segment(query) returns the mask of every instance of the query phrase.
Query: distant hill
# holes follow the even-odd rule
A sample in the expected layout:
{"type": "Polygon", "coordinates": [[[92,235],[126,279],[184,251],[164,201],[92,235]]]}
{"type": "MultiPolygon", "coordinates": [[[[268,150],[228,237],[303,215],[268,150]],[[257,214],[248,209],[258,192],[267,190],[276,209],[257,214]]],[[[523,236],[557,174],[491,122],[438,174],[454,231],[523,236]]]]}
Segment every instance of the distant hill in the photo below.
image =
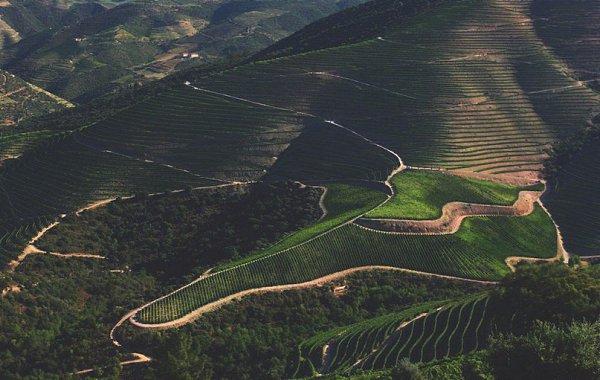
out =
{"type": "Polygon", "coordinates": [[[30,4],[17,7],[15,2],[4,8],[8,11],[20,9],[5,26],[5,40],[15,44],[4,52],[2,62],[5,67],[31,82],[71,100],[85,102],[124,83],[144,81],[161,78],[177,69],[203,64],[228,57],[244,56],[264,48],[315,20],[349,6],[361,3],[365,0],[249,1],[220,0],[198,4],[192,1],[130,2],[108,9],[98,4],[74,5],[67,10],[55,10],[51,5],[30,4]],[[43,22],[29,12],[29,8],[54,10],[55,16],[43,22]]]}
{"type": "Polygon", "coordinates": [[[106,9],[105,6],[93,2],[87,3],[76,3],[72,4],[66,1],[32,0],[5,0],[0,2],[0,48],[5,48],[25,38],[52,27],[76,23],[84,19],[92,16],[106,9]]]}

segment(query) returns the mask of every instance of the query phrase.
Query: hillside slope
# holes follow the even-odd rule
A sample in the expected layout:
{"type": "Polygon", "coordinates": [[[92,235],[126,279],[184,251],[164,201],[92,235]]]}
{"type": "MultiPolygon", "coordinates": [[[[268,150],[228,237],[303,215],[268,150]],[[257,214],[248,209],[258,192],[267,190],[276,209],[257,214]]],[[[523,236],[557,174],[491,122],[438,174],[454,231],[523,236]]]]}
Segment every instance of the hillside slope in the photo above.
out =
{"type": "MultiPolygon", "coordinates": [[[[154,330],[190,325],[210,335],[230,327],[209,328],[200,317],[221,307],[236,309],[240,297],[320,286],[333,305],[347,290],[343,279],[355,272],[408,272],[435,281],[492,286],[521,263],[565,260],[560,231],[570,233],[537,198],[542,191],[541,173],[550,145],[569,136],[592,115],[600,100],[591,88],[595,79],[578,80],[566,67],[567,59],[542,39],[532,12],[532,0],[393,1],[377,0],[308,27],[283,44],[266,51],[264,58],[223,70],[187,70],[176,74],[154,93],[132,91],[132,100],[101,119],[22,133],[22,141],[36,141],[0,167],[0,261],[11,279],[27,278],[22,294],[15,295],[13,282],[7,282],[9,300],[25,296],[44,300],[44,294],[68,293],[69,301],[53,308],[87,318],[83,323],[101,337],[102,359],[115,358],[109,369],[122,367],[115,352],[130,353],[134,348],[156,377],[176,378],[182,368],[168,368],[192,351],[191,338],[178,335],[182,329],[154,334],[154,330]],[[279,203],[299,213],[308,207],[322,216],[312,224],[292,225],[283,218],[263,218],[264,212],[290,214],[260,201],[246,218],[218,205],[227,202],[226,192],[253,186],[256,181],[286,194],[279,203]],[[99,290],[71,284],[68,292],[46,280],[40,286],[22,273],[30,270],[49,280],[56,266],[60,277],[89,283],[99,290]],[[395,223],[438,223],[437,228],[378,229],[364,223],[370,213],[395,223]],[[278,232],[264,242],[260,234],[248,233],[247,250],[240,250],[235,239],[240,231],[271,231],[276,223],[278,232]],[[198,196],[193,205],[206,213],[228,213],[205,226],[188,206],[193,193],[198,196]],[[168,266],[187,276],[156,284],[171,257],[168,266]],[[127,302],[110,303],[101,297],[110,278],[109,294],[128,294],[127,302]],[[202,249],[190,249],[190,234],[217,257],[204,261],[202,249]],[[287,202],[297,192],[313,191],[310,202],[287,202]],[[145,351],[155,336],[166,356],[145,351]],[[381,20],[380,28],[362,30],[374,20],[381,20]],[[80,244],[94,238],[104,244],[80,244]],[[410,204],[402,198],[410,192],[410,204]],[[158,258],[156,265],[143,264],[158,258]]],[[[421,362],[482,347],[489,332],[484,298],[436,312],[399,330],[363,368],[380,368],[397,363],[403,355],[421,362]]],[[[44,337],[35,353],[47,352],[52,345],[69,346],[75,362],[47,367],[52,371],[104,371],[94,358],[78,358],[83,327],[77,325],[77,336],[62,340],[64,332],[31,335],[44,337]]],[[[253,349],[257,354],[245,360],[265,360],[254,378],[282,378],[285,358],[255,349],[254,336],[236,325],[239,341],[209,347],[216,351],[253,349]]],[[[565,200],[575,191],[590,198],[594,193],[580,183],[595,172],[595,146],[562,179],[565,200]]],[[[261,2],[244,2],[214,13],[216,21],[256,13],[246,11],[261,2]]],[[[324,344],[306,353],[312,364],[289,374],[310,375],[323,365],[324,344]]],[[[347,368],[373,349],[354,344],[335,366],[347,368]]],[[[405,290],[401,286],[384,289],[372,301],[373,311],[405,290]]],[[[108,33],[129,39],[133,29],[147,43],[145,25],[135,24],[108,33]]],[[[345,314],[367,319],[359,305],[349,306],[331,318],[343,327],[345,314]]],[[[291,299],[285,313],[310,314],[303,299],[291,299]]],[[[11,321],[17,327],[22,304],[10,303],[11,321]]],[[[560,298],[569,286],[543,288],[560,298]]],[[[279,335],[267,331],[268,346],[277,347],[279,335]]],[[[189,359],[192,367],[203,367],[208,358],[189,359]]],[[[124,377],[147,378],[134,370],[124,377]]],[[[150,13],[148,20],[161,21],[161,15],[150,13]]],[[[225,360],[222,366],[235,367],[236,360],[225,360]]],[[[26,351],[20,345],[9,352],[26,351]]],[[[408,291],[398,298],[412,298],[408,291]]]]}
{"type": "Polygon", "coordinates": [[[89,177],[86,167],[60,166],[65,163],[89,161],[90,165],[111,166],[123,161],[157,168],[138,172],[142,177],[129,191],[159,192],[164,183],[153,175],[169,171],[181,180],[164,189],[176,189],[191,185],[223,183],[261,179],[290,179],[308,182],[357,181],[383,182],[392,170],[404,164],[465,172],[481,172],[493,178],[520,177],[535,181],[546,155],[544,149],[553,141],[569,133],[586,118],[599,99],[581,82],[576,81],[561,72],[559,62],[537,38],[525,3],[506,0],[469,0],[444,4],[390,28],[380,36],[361,42],[247,65],[211,75],[189,73],[189,80],[101,122],[58,140],[19,162],[20,169],[2,173],[6,203],[29,205],[27,215],[20,215],[22,208],[6,206],[16,218],[67,213],[102,199],[125,195],[122,183],[106,182],[100,177],[89,177]],[[46,186],[57,186],[67,180],[74,185],[85,179],[90,187],[78,187],[76,191],[56,192],[42,202],[33,183],[17,181],[17,177],[38,172],[43,165],[46,186]],[[101,180],[103,192],[89,192],[99,184],[101,180]]]}
{"type": "Polygon", "coordinates": [[[188,1],[128,2],[118,6],[89,13],[87,18],[63,16],[60,27],[36,29],[37,33],[24,38],[5,52],[3,60],[4,66],[31,82],[69,99],[84,102],[110,91],[124,82],[130,83],[161,78],[177,69],[204,64],[225,58],[243,55],[260,50],[317,19],[364,0],[341,1],[337,0],[283,1],[246,1],[221,0],[199,3],[188,1]],[[197,53],[198,57],[183,56],[183,53],[197,53]]]}
{"type": "Polygon", "coordinates": [[[600,191],[600,145],[600,133],[596,132],[596,136],[583,143],[580,149],[573,154],[569,161],[564,163],[558,172],[549,182],[550,190],[545,200],[548,208],[555,218],[563,233],[566,248],[570,253],[586,256],[595,256],[600,255],[600,220],[598,216],[600,212],[600,201],[597,196],[600,191]]]}
{"type": "Polygon", "coordinates": [[[527,3],[509,1],[478,1],[470,0],[443,5],[362,42],[249,64],[213,77],[193,79],[192,84],[205,89],[253,101],[312,114],[351,129],[399,154],[408,165],[472,171],[515,176],[535,177],[545,156],[544,150],[550,143],[571,133],[588,118],[600,100],[584,83],[576,81],[563,71],[561,61],[537,38],[527,3]]]}
{"type": "Polygon", "coordinates": [[[597,52],[600,48],[600,39],[597,26],[600,22],[600,6],[594,0],[579,0],[575,1],[557,0],[534,0],[532,6],[532,13],[534,17],[536,30],[543,42],[548,46],[567,63],[568,70],[572,72],[580,79],[585,80],[600,77],[600,56],[597,52]]]}
{"type": "Polygon", "coordinates": [[[6,48],[24,38],[31,36],[48,28],[57,26],[61,27],[66,24],[75,23],[92,16],[104,10],[105,7],[96,2],[82,3],[72,3],[68,1],[30,0],[5,0],[0,5],[0,48],[6,48]]]}
{"type": "Polygon", "coordinates": [[[74,107],[71,103],[34,85],[28,83],[8,72],[0,70],[0,122],[1,134],[5,134],[11,130],[8,128],[27,118],[43,115],[67,108],[74,107]]]}

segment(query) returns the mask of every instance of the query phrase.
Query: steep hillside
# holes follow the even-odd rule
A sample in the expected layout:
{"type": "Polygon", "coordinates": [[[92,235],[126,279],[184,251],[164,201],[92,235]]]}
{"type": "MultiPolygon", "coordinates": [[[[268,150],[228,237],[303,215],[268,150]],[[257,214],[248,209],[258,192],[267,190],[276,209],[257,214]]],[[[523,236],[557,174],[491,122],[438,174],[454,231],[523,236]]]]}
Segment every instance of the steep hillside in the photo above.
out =
{"type": "Polygon", "coordinates": [[[69,1],[27,0],[8,0],[0,3],[0,48],[6,48],[24,38],[26,38],[51,27],[60,27],[74,23],[97,14],[105,9],[105,7],[95,2],[83,3],[73,3],[69,1]]]}
{"type": "Polygon", "coordinates": [[[389,29],[395,27],[400,23],[419,13],[435,7],[448,0],[423,1],[419,0],[402,1],[392,0],[374,0],[335,14],[317,21],[288,37],[268,47],[254,56],[253,60],[259,60],[301,53],[325,48],[329,48],[352,43],[375,37],[389,29]]]}
{"type": "Polygon", "coordinates": [[[0,70],[0,126],[3,135],[10,131],[10,127],[27,118],[43,115],[74,106],[71,103],[38,87],[24,81],[10,73],[0,70]]]}
{"type": "Polygon", "coordinates": [[[303,1],[292,0],[282,1],[244,1],[221,0],[199,4],[187,1],[131,2],[107,9],[89,11],[86,19],[84,12],[76,13],[74,6],[61,18],[61,28],[36,29],[38,33],[22,40],[4,54],[4,65],[33,83],[67,98],[83,102],[109,91],[122,83],[161,78],[177,69],[204,64],[228,57],[242,56],[261,49],[299,29],[314,20],[362,1],[317,0],[303,1]]]}
{"type": "Polygon", "coordinates": [[[462,1],[440,6],[364,42],[310,52],[294,56],[252,63],[216,76],[190,81],[197,87],[253,101],[311,114],[353,130],[397,153],[409,165],[481,172],[511,176],[535,177],[545,156],[544,150],[554,141],[569,134],[585,121],[598,104],[598,97],[581,82],[576,81],[563,72],[561,63],[537,37],[526,2],[498,1],[462,1]]]}
{"type": "MultiPolygon", "coordinates": [[[[581,148],[554,172],[557,182],[543,183],[542,171],[556,141],[568,141],[595,114],[600,98],[592,88],[595,78],[580,80],[568,68],[570,54],[549,43],[536,26],[532,0],[393,1],[376,0],[315,23],[248,62],[224,69],[198,68],[180,71],[151,90],[133,91],[107,115],[92,109],[55,126],[42,123],[21,130],[23,153],[0,166],[0,263],[6,267],[7,314],[18,338],[21,331],[20,310],[50,299],[59,320],[33,327],[38,356],[54,345],[67,358],[59,365],[41,364],[47,373],[76,372],[101,376],[133,367],[124,378],[240,378],[279,378],[349,370],[386,368],[410,360],[422,363],[483,348],[493,328],[485,296],[459,300],[452,293],[445,302],[406,311],[424,290],[394,283],[381,289],[364,303],[345,304],[347,295],[357,297],[346,279],[358,272],[378,284],[385,270],[391,276],[426,276],[426,284],[451,284],[468,292],[512,279],[528,300],[508,311],[507,320],[519,322],[521,310],[534,310],[535,320],[557,310],[540,307],[538,294],[520,286],[521,267],[539,268],[543,286],[531,288],[575,308],[586,308],[598,288],[582,274],[563,265],[533,265],[570,259],[562,244],[595,247],[593,204],[596,143],[581,148]],[[247,313],[270,324],[272,312],[290,324],[247,329],[219,323],[218,316],[245,305],[242,296],[262,300],[285,299],[285,310],[257,306],[247,313]],[[307,298],[288,296],[314,287],[312,294],[328,293],[327,306],[312,308],[307,298]],[[575,278],[592,285],[591,296],[573,297],[575,278]],[[78,336],[65,335],[61,320],[73,312],[78,336]],[[110,292],[124,291],[112,301],[90,280],[94,272],[110,292]],[[220,342],[198,339],[198,331],[212,337],[229,332],[239,339],[220,342]],[[95,343],[104,350],[95,358],[82,358],[95,343]],[[244,198],[249,189],[266,189],[259,199],[244,198]],[[348,329],[328,330],[367,320],[348,329]],[[583,215],[589,227],[575,221],[583,215]],[[93,343],[82,337],[92,331],[93,343]],[[44,277],[39,289],[34,276],[44,277]],[[107,287],[109,276],[120,276],[107,287]]],[[[229,35],[220,27],[266,17],[275,1],[213,2],[199,9],[186,3],[126,4],[112,8],[102,16],[57,33],[39,34],[16,45],[15,50],[36,39],[51,48],[22,56],[32,66],[47,58],[48,83],[59,83],[53,73],[70,70],[84,49],[103,48],[86,57],[89,88],[104,88],[90,79],[103,70],[125,70],[131,76],[137,61],[155,55],[156,41],[190,43],[212,31],[229,35]],[[109,62],[115,58],[128,64],[121,67],[109,62]]],[[[10,366],[27,349],[20,345],[10,348],[10,366]]],[[[16,378],[32,369],[15,363],[16,378]]],[[[598,304],[593,301],[586,315],[597,315],[598,304]]],[[[242,23],[249,37],[262,34],[242,23]]]]}
{"type": "Polygon", "coordinates": [[[26,151],[33,148],[45,140],[60,133],[39,128],[34,131],[25,132],[16,127],[17,123],[30,120],[56,112],[75,107],[71,103],[34,85],[26,82],[8,72],[0,70],[0,166],[3,165],[4,160],[18,158],[26,151]]]}
{"type": "Polygon", "coordinates": [[[598,100],[588,88],[562,73],[556,59],[536,37],[526,5],[503,0],[471,0],[442,5],[415,16],[367,41],[242,66],[213,75],[197,77],[189,72],[189,80],[101,122],[65,136],[19,160],[2,173],[7,226],[5,232],[9,236],[18,220],[69,213],[94,202],[135,193],[181,189],[187,186],[214,186],[261,179],[292,179],[325,184],[336,181],[371,182],[381,188],[393,170],[402,170],[404,164],[464,172],[481,172],[497,180],[519,177],[527,181],[536,180],[548,145],[586,119],[598,100]],[[47,197],[41,197],[38,183],[57,188],[47,197]],[[119,177],[109,181],[106,176],[118,167],[119,177]],[[174,178],[167,186],[166,178],[174,178]]]}
{"type": "Polygon", "coordinates": [[[597,52],[600,48],[600,39],[597,26],[600,22],[600,7],[595,0],[578,0],[574,1],[560,0],[534,0],[532,6],[532,12],[536,29],[538,34],[544,42],[548,46],[567,63],[569,71],[573,72],[579,79],[586,80],[600,77],[600,56],[597,52]]]}

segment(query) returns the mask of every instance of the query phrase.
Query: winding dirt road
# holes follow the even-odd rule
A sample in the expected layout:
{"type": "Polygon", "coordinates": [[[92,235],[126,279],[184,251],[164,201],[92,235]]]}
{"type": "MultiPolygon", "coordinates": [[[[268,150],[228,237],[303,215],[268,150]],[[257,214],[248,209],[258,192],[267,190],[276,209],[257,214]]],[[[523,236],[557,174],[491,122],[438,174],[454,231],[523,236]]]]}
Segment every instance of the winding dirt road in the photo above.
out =
{"type": "Polygon", "coordinates": [[[457,232],[461,226],[463,221],[466,217],[483,216],[522,216],[529,215],[534,209],[534,203],[541,196],[542,192],[536,191],[521,191],[517,200],[512,206],[505,206],[489,204],[479,204],[460,202],[450,202],[443,206],[442,211],[442,216],[434,220],[417,220],[377,218],[362,217],[354,223],[366,229],[382,232],[407,235],[442,235],[453,234],[457,232]]]}
{"type": "MultiPolygon", "coordinates": [[[[143,354],[139,353],[131,353],[131,354],[134,358],[132,359],[120,362],[120,365],[123,366],[134,364],[145,363],[152,361],[153,360],[149,357],[143,354]]],[[[92,368],[81,370],[80,370],[72,374],[75,375],[79,375],[88,374],[93,372],[97,369],[92,368]]]]}
{"type": "Polygon", "coordinates": [[[60,223],[56,221],[45,227],[35,236],[31,239],[21,253],[16,259],[9,262],[8,267],[10,270],[14,271],[20,264],[29,254],[36,253],[37,249],[33,244],[37,241],[42,237],[50,230],[60,223]]]}
{"type": "MultiPolygon", "coordinates": [[[[196,320],[203,315],[209,312],[216,310],[229,303],[249,295],[260,294],[272,292],[280,292],[288,290],[306,288],[320,286],[347,276],[356,272],[380,270],[395,271],[433,277],[489,285],[495,284],[498,282],[490,281],[476,280],[424,272],[394,267],[373,265],[357,267],[338,272],[313,280],[301,283],[262,287],[239,292],[203,306],[195,310],[180,318],[168,322],[156,324],[147,324],[140,322],[135,319],[135,314],[139,311],[155,301],[146,304],[127,314],[129,322],[138,327],[157,330],[161,330],[179,327],[196,320]]],[[[124,317],[122,320],[128,319],[124,317]]]]}

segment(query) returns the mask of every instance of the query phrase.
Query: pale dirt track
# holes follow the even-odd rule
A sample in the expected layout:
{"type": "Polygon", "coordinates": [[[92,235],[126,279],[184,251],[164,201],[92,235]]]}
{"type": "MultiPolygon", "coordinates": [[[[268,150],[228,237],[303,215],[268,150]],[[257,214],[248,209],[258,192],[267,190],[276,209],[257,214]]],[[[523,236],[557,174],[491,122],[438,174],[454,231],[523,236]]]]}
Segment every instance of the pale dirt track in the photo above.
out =
{"type": "Polygon", "coordinates": [[[20,285],[16,284],[11,284],[3,289],[0,294],[0,297],[4,298],[5,297],[10,293],[19,293],[22,291],[22,287],[20,285]]]}
{"type": "Polygon", "coordinates": [[[482,216],[522,216],[529,215],[534,209],[534,203],[540,196],[542,192],[534,191],[521,191],[517,200],[512,206],[504,206],[488,204],[478,204],[459,202],[450,202],[443,206],[442,211],[442,216],[434,220],[413,220],[369,218],[362,218],[355,221],[356,224],[367,229],[382,232],[398,234],[421,235],[443,235],[456,233],[462,225],[462,221],[467,217],[482,216]]]}
{"type": "Polygon", "coordinates": [[[325,200],[328,190],[328,188],[324,186],[315,186],[315,187],[320,189],[323,191],[320,197],[319,202],[319,206],[322,212],[322,214],[320,218],[319,217],[319,221],[323,219],[327,216],[328,212],[328,211],[325,205],[325,200]]]}
{"type": "Polygon", "coordinates": [[[262,294],[272,292],[280,292],[295,289],[300,289],[324,285],[325,284],[347,276],[354,273],[362,271],[371,271],[378,270],[395,271],[439,278],[469,282],[489,285],[496,284],[496,282],[469,279],[431,273],[417,271],[394,267],[373,265],[375,266],[367,266],[357,267],[338,272],[313,280],[302,283],[272,286],[251,289],[239,292],[203,306],[180,318],[168,322],[157,324],[146,324],[135,320],[135,313],[149,305],[144,305],[132,312],[127,313],[130,315],[129,322],[138,327],[150,329],[161,330],[179,327],[196,320],[203,315],[209,312],[216,310],[232,301],[237,300],[249,295],[262,294]]]}
{"type": "MultiPolygon", "coordinates": [[[[142,363],[146,363],[151,361],[153,360],[149,357],[143,354],[139,353],[132,353],[131,355],[135,358],[133,359],[132,359],[120,362],[120,365],[123,366],[134,364],[142,363]]],[[[92,368],[88,368],[90,369],[86,369],[75,372],[74,375],[80,375],[92,373],[96,370],[92,368]]]]}
{"type": "MultiPolygon", "coordinates": [[[[134,319],[138,311],[172,294],[166,295],[148,303],[127,314],[129,318],[123,318],[119,325],[127,320],[134,325],[141,328],[166,329],[180,326],[195,320],[205,313],[219,308],[225,304],[250,294],[257,294],[316,286],[346,276],[351,273],[363,270],[393,270],[459,280],[493,284],[495,282],[478,281],[455,277],[425,273],[399,268],[372,266],[354,268],[336,273],[304,283],[273,286],[251,289],[234,294],[212,303],[203,306],[181,318],[160,324],[144,324],[134,319]]],[[[322,120],[327,123],[343,129],[370,144],[379,148],[396,157],[398,165],[383,182],[390,189],[391,195],[375,208],[380,207],[391,199],[394,194],[395,190],[390,181],[393,176],[407,168],[398,154],[391,150],[348,128],[330,120],[322,120]]],[[[501,179],[505,183],[524,185],[536,183],[539,179],[533,178],[481,175],[464,172],[451,172],[451,174],[483,179],[501,179]]],[[[196,87],[186,81],[185,85],[197,90],[264,107],[292,112],[308,116],[314,116],[292,110],[274,106],[230,95],[196,87]]],[[[529,202],[531,207],[535,199],[529,194],[524,202],[529,202]]],[[[363,214],[346,222],[342,226],[352,223],[365,215],[363,214]]],[[[331,232],[331,230],[314,237],[317,238],[331,232]]],[[[185,287],[197,282],[197,279],[185,287]]],[[[522,206],[517,204],[519,211],[522,206]]],[[[418,168],[426,170],[431,168],[418,168]]],[[[504,206],[510,208],[512,206],[504,206]]]]}
{"type": "Polygon", "coordinates": [[[35,236],[28,242],[28,244],[17,258],[16,260],[12,260],[8,265],[9,269],[14,271],[27,256],[32,253],[35,253],[36,249],[33,244],[42,237],[50,230],[60,223],[58,222],[54,222],[44,228],[35,236]]]}
{"type": "MultiPolygon", "coordinates": [[[[44,236],[48,231],[60,224],[60,221],[55,221],[41,230],[36,236],[31,239],[18,257],[7,265],[8,269],[14,271],[27,256],[31,254],[42,253],[46,253],[36,248],[34,243],[44,236]]],[[[85,211],[93,210],[108,205],[120,198],[108,198],[90,204],[75,211],[74,215],[79,216],[85,211]]],[[[205,189],[210,189],[228,187],[240,185],[244,185],[254,183],[254,181],[238,182],[240,181],[233,181],[233,182],[217,185],[196,187],[191,189],[194,191],[205,189]]],[[[86,253],[70,253],[66,254],[53,252],[50,252],[51,255],[65,257],[77,257],[100,258],[105,258],[105,257],[98,255],[86,253]]],[[[149,197],[157,196],[166,194],[166,192],[159,192],[148,194],[149,197]]],[[[123,200],[128,199],[134,199],[134,195],[119,197],[123,200]]],[[[185,189],[172,190],[171,193],[177,193],[185,191],[185,189]]],[[[62,214],[59,219],[63,219],[68,215],[62,214]]]]}
{"type": "Polygon", "coordinates": [[[52,256],[64,258],[81,258],[104,259],[107,257],[91,253],[66,253],[50,252],[38,249],[34,244],[29,244],[23,251],[16,260],[12,261],[9,266],[13,271],[27,256],[32,255],[47,254],[52,256]]]}

